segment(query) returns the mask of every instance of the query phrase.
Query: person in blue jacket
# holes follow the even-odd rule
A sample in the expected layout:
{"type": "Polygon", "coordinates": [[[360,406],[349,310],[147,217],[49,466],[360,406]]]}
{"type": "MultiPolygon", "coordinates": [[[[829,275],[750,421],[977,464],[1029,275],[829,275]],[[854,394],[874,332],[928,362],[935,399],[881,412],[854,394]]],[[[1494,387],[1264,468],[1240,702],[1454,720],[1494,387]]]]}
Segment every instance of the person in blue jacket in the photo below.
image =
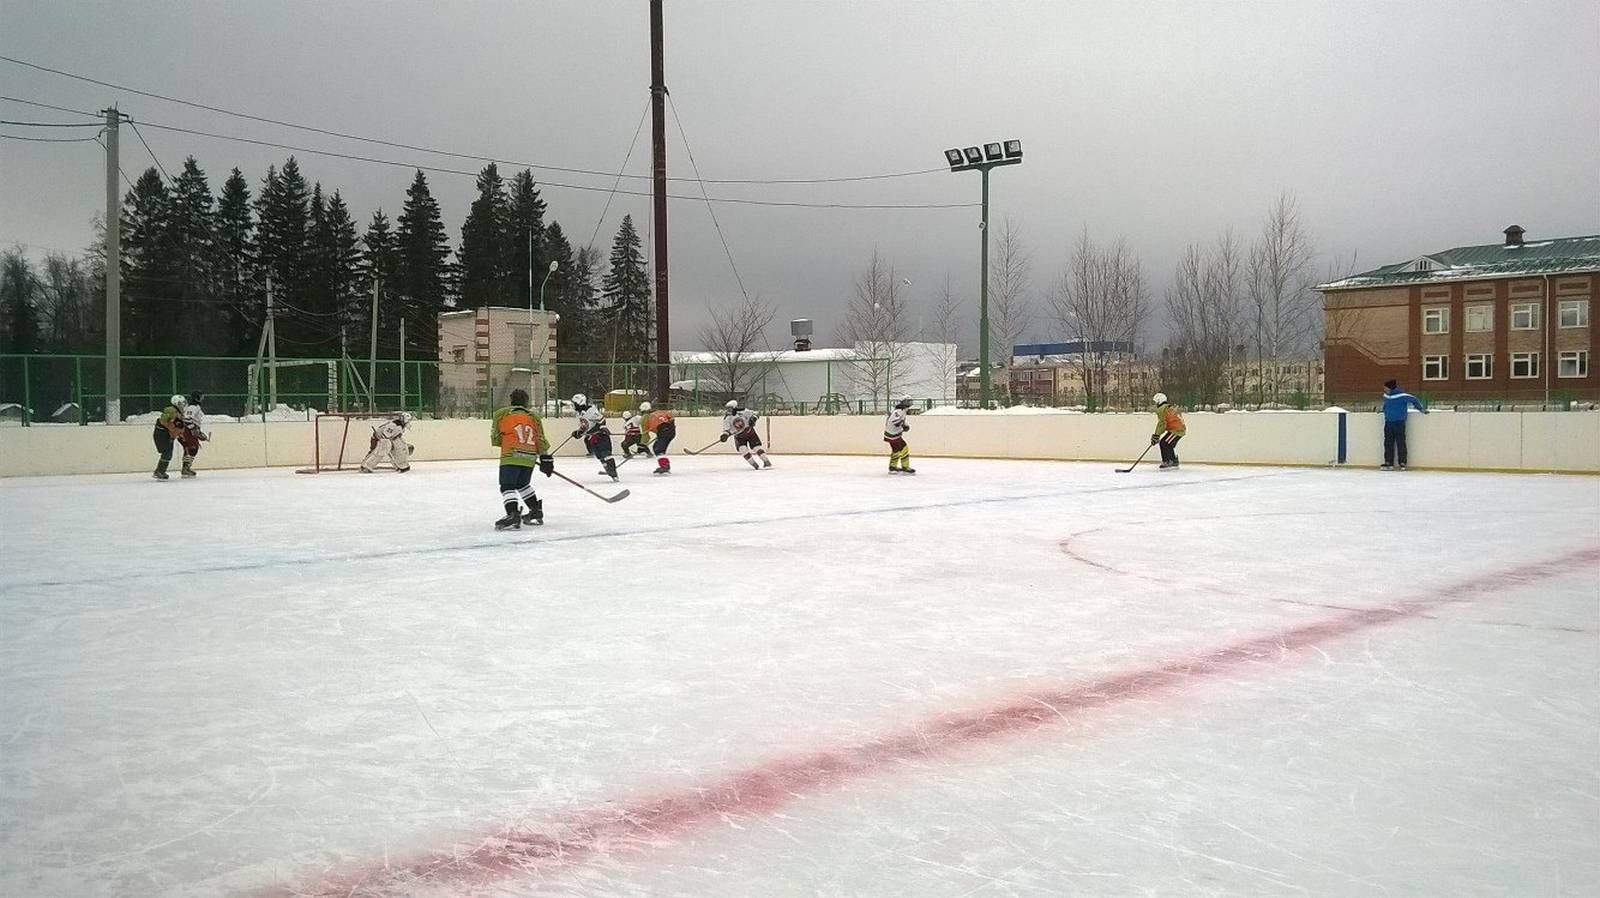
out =
{"type": "Polygon", "coordinates": [[[1406,420],[1409,410],[1414,407],[1425,415],[1428,411],[1417,397],[1400,389],[1396,380],[1392,379],[1385,382],[1386,391],[1383,398],[1384,430],[1384,459],[1381,470],[1394,470],[1397,460],[1400,471],[1407,468],[1406,420]]]}

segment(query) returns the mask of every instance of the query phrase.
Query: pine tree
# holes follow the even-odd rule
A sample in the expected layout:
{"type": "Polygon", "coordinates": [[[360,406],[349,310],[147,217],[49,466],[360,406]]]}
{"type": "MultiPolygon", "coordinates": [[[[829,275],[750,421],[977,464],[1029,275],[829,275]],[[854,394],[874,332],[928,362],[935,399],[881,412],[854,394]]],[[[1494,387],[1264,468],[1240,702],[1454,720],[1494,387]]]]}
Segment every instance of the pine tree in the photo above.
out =
{"type": "Polygon", "coordinates": [[[516,307],[529,307],[547,273],[549,259],[546,248],[543,218],[546,208],[530,171],[525,169],[514,176],[509,187],[509,220],[506,230],[506,258],[502,266],[511,285],[505,294],[516,307]]]}
{"type": "Polygon", "coordinates": [[[462,226],[459,259],[460,293],[463,304],[469,307],[507,304],[513,295],[508,292],[507,272],[510,217],[510,208],[503,183],[493,162],[484,167],[477,179],[478,193],[462,226]]]}
{"type": "MultiPolygon", "coordinates": [[[[424,173],[418,169],[397,222],[397,260],[394,290],[406,321],[409,343],[422,358],[438,358],[438,334],[437,315],[447,306],[450,272],[448,262],[449,246],[438,202],[432,197],[424,173]]],[[[437,384],[424,384],[425,390],[437,384]]]]}
{"type": "Polygon", "coordinates": [[[604,325],[611,347],[610,360],[615,362],[648,363],[651,316],[649,278],[640,249],[641,242],[630,216],[625,216],[615,239],[609,261],[609,270],[603,283],[604,309],[604,325]]]}
{"type": "Polygon", "coordinates": [[[227,339],[223,341],[222,352],[228,354],[251,351],[259,336],[265,298],[256,280],[254,226],[249,185],[238,168],[234,168],[224,184],[216,206],[213,271],[218,284],[219,296],[234,323],[227,330],[227,339]]]}
{"type": "Polygon", "coordinates": [[[170,285],[173,295],[185,301],[175,311],[170,329],[176,340],[175,351],[187,354],[212,355],[225,351],[230,343],[229,334],[239,319],[220,305],[214,272],[215,250],[215,228],[212,198],[206,176],[192,156],[186,158],[182,171],[173,184],[168,225],[179,280],[170,285]]]}
{"type": "Polygon", "coordinates": [[[361,245],[353,220],[340,192],[336,190],[327,205],[323,220],[322,256],[331,304],[330,309],[336,316],[342,339],[341,350],[347,341],[359,336],[348,329],[354,309],[362,303],[361,288],[364,275],[361,245]]]}
{"type": "Polygon", "coordinates": [[[399,265],[397,237],[383,209],[374,212],[363,239],[362,278],[359,289],[360,297],[350,305],[346,319],[353,346],[370,333],[371,319],[371,300],[375,282],[380,291],[379,324],[381,333],[397,333],[400,311],[395,284],[399,265]]]}
{"type": "Polygon", "coordinates": [[[181,282],[180,267],[172,240],[171,213],[171,196],[159,173],[152,166],[142,174],[124,198],[122,212],[122,307],[124,348],[133,354],[155,354],[176,351],[171,324],[183,312],[184,300],[177,288],[181,282]]]}
{"type": "Polygon", "coordinates": [[[301,354],[327,341],[328,333],[313,333],[297,310],[305,307],[309,265],[307,255],[309,212],[308,188],[294,157],[290,157],[280,171],[270,168],[257,201],[259,225],[257,238],[262,276],[271,279],[275,302],[278,308],[275,329],[280,340],[292,354],[301,354]]]}

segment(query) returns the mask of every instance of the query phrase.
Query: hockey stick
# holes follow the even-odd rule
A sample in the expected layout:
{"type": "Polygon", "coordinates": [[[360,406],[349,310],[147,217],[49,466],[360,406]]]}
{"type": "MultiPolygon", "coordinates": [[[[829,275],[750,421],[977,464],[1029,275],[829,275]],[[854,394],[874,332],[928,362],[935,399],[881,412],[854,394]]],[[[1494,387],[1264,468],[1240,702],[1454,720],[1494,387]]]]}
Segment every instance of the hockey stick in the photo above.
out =
{"type": "Polygon", "coordinates": [[[589,494],[608,503],[615,503],[629,496],[629,490],[625,488],[614,495],[608,497],[589,488],[558,471],[551,471],[554,475],[589,494]]]}
{"type": "Polygon", "coordinates": [[[1128,468],[1122,468],[1114,469],[1118,473],[1127,473],[1133,470],[1156,444],[1152,442],[1128,468]]]}
{"type": "Polygon", "coordinates": [[[693,456],[703,453],[720,444],[720,443],[724,441],[719,438],[701,449],[695,450],[684,450],[685,454],[693,456]]]}

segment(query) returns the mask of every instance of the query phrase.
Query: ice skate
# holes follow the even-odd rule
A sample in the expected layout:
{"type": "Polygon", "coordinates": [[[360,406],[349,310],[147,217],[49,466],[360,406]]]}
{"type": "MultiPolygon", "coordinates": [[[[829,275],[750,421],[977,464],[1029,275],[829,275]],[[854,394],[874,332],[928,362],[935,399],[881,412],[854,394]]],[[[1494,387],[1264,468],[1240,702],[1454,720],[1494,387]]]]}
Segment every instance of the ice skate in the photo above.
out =
{"type": "Polygon", "coordinates": [[[516,514],[512,513],[494,522],[494,526],[497,531],[520,529],[523,519],[516,514]]]}
{"type": "Polygon", "coordinates": [[[155,479],[164,481],[170,479],[167,473],[168,461],[164,459],[159,461],[151,476],[155,479]]]}
{"type": "Polygon", "coordinates": [[[192,478],[198,476],[193,468],[193,459],[186,457],[183,461],[180,473],[183,478],[192,478]]]}
{"type": "Polygon", "coordinates": [[[543,519],[542,500],[535,500],[529,506],[527,511],[521,518],[522,523],[532,526],[542,525],[543,519]]]}

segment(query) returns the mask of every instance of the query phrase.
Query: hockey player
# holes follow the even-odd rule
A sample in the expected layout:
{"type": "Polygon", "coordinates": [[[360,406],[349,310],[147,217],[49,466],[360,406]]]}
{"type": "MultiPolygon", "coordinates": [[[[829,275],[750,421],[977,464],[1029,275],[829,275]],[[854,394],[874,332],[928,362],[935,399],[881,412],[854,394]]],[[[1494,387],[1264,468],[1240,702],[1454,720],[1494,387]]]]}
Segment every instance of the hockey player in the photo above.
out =
{"type": "Polygon", "coordinates": [[[519,529],[524,524],[539,525],[543,523],[542,504],[531,485],[531,477],[535,467],[548,478],[554,473],[553,457],[549,453],[550,446],[539,417],[528,409],[528,395],[523,389],[514,389],[509,396],[510,405],[496,411],[493,416],[491,443],[500,449],[499,485],[506,516],[494,522],[496,530],[519,529]],[[526,505],[526,514],[519,514],[519,501],[526,505]]]}
{"type": "MultiPolygon", "coordinates": [[[[624,438],[620,448],[621,452],[624,456],[632,456],[636,448],[640,454],[648,456],[652,453],[642,440],[641,427],[641,419],[629,410],[623,412],[624,438]]],[[[648,403],[641,403],[641,413],[648,407],[648,403]]]]}
{"type": "Polygon", "coordinates": [[[772,468],[772,463],[767,457],[754,425],[760,415],[752,410],[744,409],[737,400],[729,400],[725,406],[725,413],[722,423],[723,431],[718,441],[726,442],[731,435],[734,439],[734,446],[753,469],[772,468]]]}
{"type": "Polygon", "coordinates": [[[152,475],[157,480],[169,480],[167,470],[171,460],[174,442],[180,438],[183,430],[182,417],[182,410],[187,403],[184,396],[174,394],[154,425],[153,438],[159,456],[157,465],[152,475]]]}
{"type": "Polygon", "coordinates": [[[649,402],[641,402],[640,412],[645,418],[640,428],[647,439],[654,435],[651,450],[657,460],[657,467],[654,473],[658,475],[671,473],[670,461],[667,456],[668,447],[675,437],[675,423],[672,414],[664,409],[653,409],[649,402]]]}
{"type": "Polygon", "coordinates": [[[177,438],[184,451],[181,472],[182,477],[191,478],[197,476],[193,464],[200,448],[200,442],[210,440],[210,434],[204,431],[204,414],[201,404],[204,395],[198,390],[189,394],[182,409],[181,421],[182,427],[177,438]]]}
{"type": "Polygon", "coordinates": [[[884,441],[889,444],[891,451],[889,458],[889,473],[915,474],[915,470],[909,464],[910,450],[903,434],[910,430],[908,415],[912,400],[908,397],[902,397],[886,417],[884,428],[884,441]]]}
{"type": "Polygon", "coordinates": [[[391,417],[373,426],[368,453],[360,464],[361,473],[374,474],[376,466],[386,453],[399,474],[409,471],[409,458],[412,448],[403,437],[413,417],[407,412],[398,412],[391,417]]]}
{"type": "Polygon", "coordinates": [[[600,473],[610,477],[614,482],[618,480],[615,460],[611,457],[612,453],[611,435],[607,427],[603,411],[590,405],[587,397],[581,393],[573,396],[572,402],[578,427],[572,432],[572,437],[583,439],[589,454],[602,463],[603,469],[600,473]]]}
{"type": "Polygon", "coordinates": [[[1162,459],[1160,469],[1175,469],[1179,467],[1179,460],[1175,452],[1175,447],[1186,431],[1183,419],[1175,407],[1170,404],[1166,394],[1158,392],[1151,398],[1156,406],[1156,426],[1151,438],[1151,445],[1159,445],[1162,459]]]}

